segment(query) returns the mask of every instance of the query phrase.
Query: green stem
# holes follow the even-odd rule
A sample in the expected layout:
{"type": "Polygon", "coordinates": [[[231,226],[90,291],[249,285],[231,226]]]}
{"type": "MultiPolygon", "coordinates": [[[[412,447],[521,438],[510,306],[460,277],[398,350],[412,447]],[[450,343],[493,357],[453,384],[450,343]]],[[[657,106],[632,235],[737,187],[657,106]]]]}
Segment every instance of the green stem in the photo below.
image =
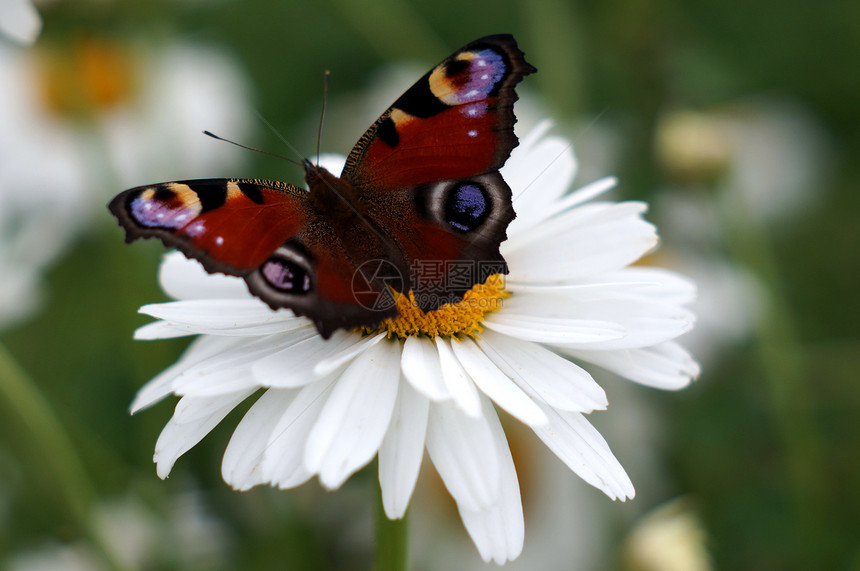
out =
{"type": "Polygon", "coordinates": [[[808,360],[801,342],[797,324],[782,286],[784,282],[776,257],[764,228],[752,217],[748,206],[738,192],[725,188],[718,203],[727,237],[727,245],[735,260],[755,272],[765,287],[768,297],[755,326],[755,345],[770,398],[774,423],[782,445],[797,518],[797,534],[804,557],[814,559],[816,546],[812,544],[823,528],[826,491],[822,471],[825,466],[813,411],[815,399],[808,381],[808,360]]]}
{"type": "Polygon", "coordinates": [[[381,494],[381,490],[377,480],[376,491],[376,507],[375,511],[376,529],[376,552],[375,571],[403,571],[407,570],[408,548],[408,534],[407,515],[398,520],[389,520],[385,514],[381,494]]]}
{"type": "Polygon", "coordinates": [[[45,472],[53,481],[60,498],[65,504],[70,513],[109,567],[118,570],[128,568],[117,557],[107,543],[91,517],[91,507],[95,501],[96,495],[74,446],[51,407],[37,387],[4,346],[0,342],[0,405],[6,408],[10,417],[17,417],[25,429],[25,433],[29,438],[28,447],[47,464],[45,472]]]}

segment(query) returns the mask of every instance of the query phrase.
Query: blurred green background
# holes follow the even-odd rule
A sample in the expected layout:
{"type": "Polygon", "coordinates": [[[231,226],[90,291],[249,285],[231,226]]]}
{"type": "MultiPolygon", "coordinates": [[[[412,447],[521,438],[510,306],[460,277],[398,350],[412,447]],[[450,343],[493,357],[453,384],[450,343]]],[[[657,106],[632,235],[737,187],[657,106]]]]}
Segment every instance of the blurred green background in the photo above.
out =
{"type": "MultiPolygon", "coordinates": [[[[648,200],[664,241],[653,262],[693,275],[702,291],[700,328],[689,341],[704,365],[700,380],[684,391],[666,394],[605,377],[609,412],[592,415],[638,488],[635,501],[616,505],[531,448],[541,444],[510,427],[526,508],[526,541],[519,569],[663,569],[637,547],[654,510],[669,504],[692,518],[688,532],[658,542],[658,551],[691,541],[710,554],[704,562],[716,569],[860,569],[860,330],[860,160],[860,2],[722,1],[402,1],[59,0],[38,4],[45,27],[33,46],[1,43],[7,77],[0,109],[24,126],[0,133],[0,194],[10,195],[0,237],[8,243],[25,222],[59,206],[55,220],[13,247],[6,277],[32,259],[36,267],[25,290],[41,292],[31,312],[11,293],[0,299],[0,315],[18,313],[0,325],[0,568],[292,569],[370,568],[372,557],[373,466],[330,495],[312,483],[297,490],[233,492],[220,480],[220,458],[239,415],[235,413],[177,463],[168,481],[159,481],[151,461],[154,442],[173,409],[167,401],[132,418],[126,410],[139,386],[176,360],[187,341],[133,342],[132,331],[147,321],[136,308],[166,299],[156,283],[161,244],[126,245],[103,204],[126,187],[178,178],[233,176],[300,181],[300,168],[199,136],[201,128],[274,152],[291,153],[255,115],[255,110],[307,156],[315,150],[324,69],[331,70],[330,115],[323,130],[323,150],[343,153],[404,86],[390,66],[410,63],[410,80],[470,40],[492,33],[512,32],[539,73],[523,83],[523,114],[555,118],[558,132],[570,137],[581,162],[579,184],[613,173],[622,180],[615,198],[648,200]],[[577,515],[563,525],[546,525],[547,515],[529,502],[548,481],[541,471],[562,475],[556,510],[577,515]],[[29,181],[50,180],[54,178],[28,206],[29,181]]],[[[484,567],[434,475],[423,473],[412,515],[414,569],[484,567]]]]}

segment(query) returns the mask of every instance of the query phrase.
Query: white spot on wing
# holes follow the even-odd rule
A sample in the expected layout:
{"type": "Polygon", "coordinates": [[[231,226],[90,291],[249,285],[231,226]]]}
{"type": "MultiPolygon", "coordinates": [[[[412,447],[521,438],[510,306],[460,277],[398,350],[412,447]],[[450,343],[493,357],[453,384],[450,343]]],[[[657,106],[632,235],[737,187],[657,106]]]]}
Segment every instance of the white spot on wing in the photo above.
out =
{"type": "Polygon", "coordinates": [[[197,237],[207,230],[206,229],[203,221],[198,221],[188,227],[186,231],[189,235],[193,237],[197,237]]]}
{"type": "Polygon", "coordinates": [[[467,133],[467,134],[470,138],[474,138],[477,137],[478,133],[478,131],[476,130],[469,130],[467,133]]]}

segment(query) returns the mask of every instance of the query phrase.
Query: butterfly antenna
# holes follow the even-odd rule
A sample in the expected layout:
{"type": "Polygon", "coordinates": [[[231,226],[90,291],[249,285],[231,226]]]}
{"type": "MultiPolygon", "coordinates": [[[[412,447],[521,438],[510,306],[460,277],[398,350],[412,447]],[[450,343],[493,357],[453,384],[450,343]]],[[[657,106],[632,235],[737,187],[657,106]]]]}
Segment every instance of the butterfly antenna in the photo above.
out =
{"type": "Polygon", "coordinates": [[[302,163],[290,158],[278,154],[247,146],[225,138],[216,135],[208,131],[203,131],[204,134],[214,139],[226,142],[245,149],[276,157],[297,165],[302,166],[302,163]]]}
{"type": "Polygon", "coordinates": [[[254,110],[255,114],[294,154],[299,157],[299,162],[300,166],[304,166],[305,159],[304,155],[297,150],[271,123],[264,118],[260,112],[254,110]]]}
{"type": "Polygon", "coordinates": [[[323,101],[322,110],[319,123],[317,145],[316,159],[317,157],[316,164],[319,168],[320,159],[321,137],[326,111],[327,105],[327,99],[331,74],[329,70],[324,71],[324,82],[323,101]]]}

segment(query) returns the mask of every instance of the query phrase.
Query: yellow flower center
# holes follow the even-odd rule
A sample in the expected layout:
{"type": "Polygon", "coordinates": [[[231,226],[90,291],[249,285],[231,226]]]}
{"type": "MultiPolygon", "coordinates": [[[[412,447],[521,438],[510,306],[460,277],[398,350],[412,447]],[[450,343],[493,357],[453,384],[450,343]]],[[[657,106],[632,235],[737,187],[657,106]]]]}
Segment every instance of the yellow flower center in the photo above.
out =
{"type": "Polygon", "coordinates": [[[131,52],[118,42],[94,37],[78,38],[69,45],[47,47],[37,52],[38,59],[37,90],[44,108],[53,114],[68,118],[88,118],[130,102],[138,92],[138,62],[131,52]]]}
{"type": "Polygon", "coordinates": [[[511,296],[505,289],[505,282],[502,274],[494,274],[481,284],[477,284],[465,294],[463,299],[456,303],[448,303],[426,313],[418,307],[413,291],[406,294],[395,292],[395,298],[399,313],[398,317],[386,319],[374,329],[362,328],[363,333],[387,332],[389,338],[393,337],[404,338],[417,335],[440,336],[453,336],[464,335],[474,337],[483,330],[481,324],[486,314],[500,309],[503,299],[511,296]]]}

